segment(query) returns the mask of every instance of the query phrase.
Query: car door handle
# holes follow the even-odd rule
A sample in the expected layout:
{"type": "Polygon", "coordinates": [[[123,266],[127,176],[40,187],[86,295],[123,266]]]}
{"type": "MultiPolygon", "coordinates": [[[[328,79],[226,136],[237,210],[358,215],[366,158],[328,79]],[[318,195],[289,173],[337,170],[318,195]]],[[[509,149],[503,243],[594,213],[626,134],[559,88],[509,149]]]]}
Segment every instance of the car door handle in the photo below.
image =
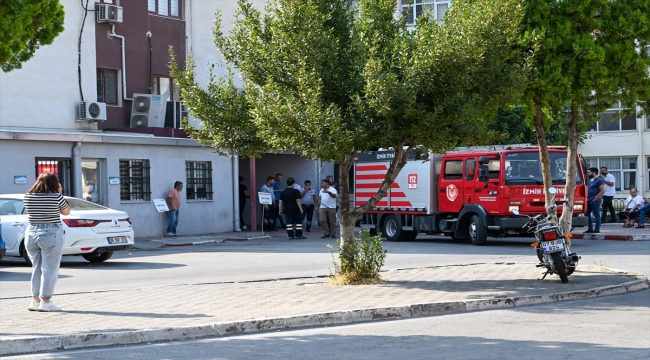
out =
{"type": "Polygon", "coordinates": [[[480,192],[483,190],[481,189],[475,189],[475,192],[480,192]]]}
{"type": "Polygon", "coordinates": [[[11,224],[13,225],[11,226],[21,226],[24,224],[20,222],[15,222],[11,224]]]}
{"type": "Polygon", "coordinates": [[[445,190],[447,189],[443,188],[439,190],[441,193],[445,193],[447,191],[445,190]]]}

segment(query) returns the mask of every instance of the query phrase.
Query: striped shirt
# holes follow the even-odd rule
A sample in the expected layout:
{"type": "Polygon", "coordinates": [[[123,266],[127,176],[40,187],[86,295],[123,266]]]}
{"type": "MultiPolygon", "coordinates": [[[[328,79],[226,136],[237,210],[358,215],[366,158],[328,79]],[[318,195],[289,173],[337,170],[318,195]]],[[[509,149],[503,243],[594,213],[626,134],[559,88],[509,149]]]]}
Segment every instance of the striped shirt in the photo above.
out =
{"type": "Polygon", "coordinates": [[[24,197],[24,205],[28,215],[29,224],[42,223],[61,223],[60,210],[69,206],[68,203],[60,193],[41,193],[35,194],[27,193],[24,197]]]}

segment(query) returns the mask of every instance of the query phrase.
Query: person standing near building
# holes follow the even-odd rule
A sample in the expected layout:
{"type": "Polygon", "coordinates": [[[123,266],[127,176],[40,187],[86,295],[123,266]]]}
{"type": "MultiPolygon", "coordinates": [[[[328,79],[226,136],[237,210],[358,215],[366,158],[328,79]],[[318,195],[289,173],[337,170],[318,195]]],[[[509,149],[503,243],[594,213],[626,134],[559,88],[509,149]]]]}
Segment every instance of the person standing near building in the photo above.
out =
{"type": "Polygon", "coordinates": [[[598,175],[598,168],[589,168],[588,170],[589,176],[591,180],[588,184],[588,194],[586,215],[588,218],[588,230],[583,233],[589,234],[600,234],[601,220],[600,213],[600,208],[602,201],[602,197],[605,191],[604,187],[605,185],[603,180],[598,175]],[[595,228],[593,223],[592,214],[595,219],[595,228]]]}
{"type": "Polygon", "coordinates": [[[180,192],[183,188],[183,182],[179,181],[176,181],[173,188],[169,190],[166,200],[169,211],[168,210],[169,218],[169,223],[167,229],[167,236],[171,237],[177,235],[177,228],[179,217],[180,202],[181,198],[180,196],[180,192]]]}
{"type": "Polygon", "coordinates": [[[623,210],[619,214],[619,218],[624,221],[623,227],[633,227],[637,214],[640,208],[644,207],[644,199],[639,195],[636,188],[630,188],[630,194],[625,201],[625,206],[623,210]]]}
{"type": "Polygon", "coordinates": [[[28,308],[29,311],[40,311],[44,312],[61,311],[60,307],[56,306],[51,300],[58,277],[59,268],[62,256],[64,232],[62,228],[61,214],[66,215],[70,214],[70,207],[62,194],[63,190],[55,174],[42,172],[24,197],[24,206],[28,216],[29,225],[25,233],[25,248],[32,265],[31,288],[33,298],[28,308]]]}
{"type": "Polygon", "coordinates": [[[244,220],[243,215],[247,200],[250,196],[247,190],[247,186],[243,184],[244,178],[243,176],[239,176],[239,213],[240,223],[243,230],[247,230],[247,227],[244,220]]]}
{"type": "Polygon", "coordinates": [[[273,215],[273,227],[277,226],[278,219],[282,228],[286,228],[286,225],[282,216],[279,216],[279,208],[277,205],[280,199],[280,196],[283,190],[282,185],[283,175],[279,173],[275,176],[275,181],[273,185],[273,192],[275,200],[276,205],[274,209],[275,213],[273,215]]]}
{"type": "Polygon", "coordinates": [[[301,203],[304,211],[303,214],[303,220],[306,216],[307,221],[306,224],[306,232],[310,232],[310,230],[312,223],[314,208],[317,201],[316,193],[311,187],[311,181],[307,179],[304,183],[304,189],[300,192],[301,196],[301,203]]]}
{"type": "Polygon", "coordinates": [[[263,231],[275,231],[274,226],[275,208],[276,208],[275,204],[274,189],[273,184],[274,186],[275,178],[272,176],[268,176],[265,184],[260,187],[259,192],[263,193],[267,193],[271,195],[272,204],[262,204],[264,214],[263,221],[263,231]]]}
{"type": "Polygon", "coordinates": [[[91,198],[86,200],[93,202],[97,202],[98,197],[97,196],[97,188],[96,181],[94,180],[90,180],[88,183],[88,197],[91,198]]]}
{"type": "Polygon", "coordinates": [[[321,181],[321,189],[319,193],[319,197],[317,206],[319,214],[321,226],[323,227],[324,233],[323,238],[331,237],[336,239],[336,216],[337,198],[338,194],[335,188],[331,186],[329,180],[325,179],[321,181]]]}
{"type": "Polygon", "coordinates": [[[300,192],[294,188],[295,184],[295,180],[291,177],[287,179],[287,188],[282,191],[278,205],[280,215],[285,215],[287,227],[287,232],[289,239],[305,239],[302,232],[302,220],[303,208],[301,202],[301,197],[300,192]]]}
{"type": "Polygon", "coordinates": [[[616,223],[616,216],[612,201],[614,197],[616,192],[615,187],[615,177],[609,173],[607,167],[601,167],[601,176],[605,185],[605,193],[603,197],[602,210],[602,223],[606,223],[607,212],[609,211],[611,218],[611,223],[616,223]]]}

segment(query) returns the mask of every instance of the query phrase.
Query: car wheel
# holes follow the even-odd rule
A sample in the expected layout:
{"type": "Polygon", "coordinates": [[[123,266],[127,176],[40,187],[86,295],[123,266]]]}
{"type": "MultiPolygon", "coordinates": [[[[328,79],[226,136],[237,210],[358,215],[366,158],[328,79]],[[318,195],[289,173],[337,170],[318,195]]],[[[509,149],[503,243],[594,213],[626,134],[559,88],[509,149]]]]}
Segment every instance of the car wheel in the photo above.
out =
{"type": "Polygon", "coordinates": [[[20,247],[19,252],[22,257],[23,257],[25,261],[30,267],[33,265],[26,250],[24,241],[22,241],[20,247]]]}
{"type": "Polygon", "coordinates": [[[83,258],[90,262],[96,263],[101,262],[103,262],[111,258],[114,252],[107,252],[109,251],[98,254],[94,253],[86,254],[82,254],[83,258]]]}

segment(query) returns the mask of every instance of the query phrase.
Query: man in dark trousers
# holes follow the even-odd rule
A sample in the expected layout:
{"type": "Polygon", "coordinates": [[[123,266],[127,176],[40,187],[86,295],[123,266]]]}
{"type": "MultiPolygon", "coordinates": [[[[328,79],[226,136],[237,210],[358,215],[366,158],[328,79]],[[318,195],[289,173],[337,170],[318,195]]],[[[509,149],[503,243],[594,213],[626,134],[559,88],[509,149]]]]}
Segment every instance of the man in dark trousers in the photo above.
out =
{"type": "Polygon", "coordinates": [[[275,212],[273,216],[273,227],[277,226],[276,221],[280,220],[279,221],[282,228],[287,228],[282,216],[281,217],[279,213],[279,209],[277,205],[280,199],[280,195],[283,190],[282,187],[283,174],[277,173],[273,185],[274,193],[274,197],[276,206],[275,208],[275,212]]]}
{"type": "Polygon", "coordinates": [[[240,223],[243,230],[247,230],[247,227],[244,220],[243,215],[247,200],[246,199],[250,198],[250,194],[249,196],[247,189],[247,186],[243,184],[244,178],[243,176],[239,176],[239,213],[240,223]]]}
{"type": "Polygon", "coordinates": [[[281,193],[278,207],[280,215],[284,215],[285,217],[287,228],[287,232],[289,239],[305,239],[302,232],[302,218],[303,210],[301,202],[301,196],[300,192],[294,188],[295,180],[291,177],[287,179],[288,187],[284,190],[281,193]]]}
{"type": "Polygon", "coordinates": [[[265,184],[261,188],[260,186],[259,192],[269,193],[273,201],[271,205],[264,204],[262,205],[264,214],[263,225],[263,231],[274,231],[274,225],[275,203],[273,195],[273,185],[275,178],[269,175],[265,184]]]}

